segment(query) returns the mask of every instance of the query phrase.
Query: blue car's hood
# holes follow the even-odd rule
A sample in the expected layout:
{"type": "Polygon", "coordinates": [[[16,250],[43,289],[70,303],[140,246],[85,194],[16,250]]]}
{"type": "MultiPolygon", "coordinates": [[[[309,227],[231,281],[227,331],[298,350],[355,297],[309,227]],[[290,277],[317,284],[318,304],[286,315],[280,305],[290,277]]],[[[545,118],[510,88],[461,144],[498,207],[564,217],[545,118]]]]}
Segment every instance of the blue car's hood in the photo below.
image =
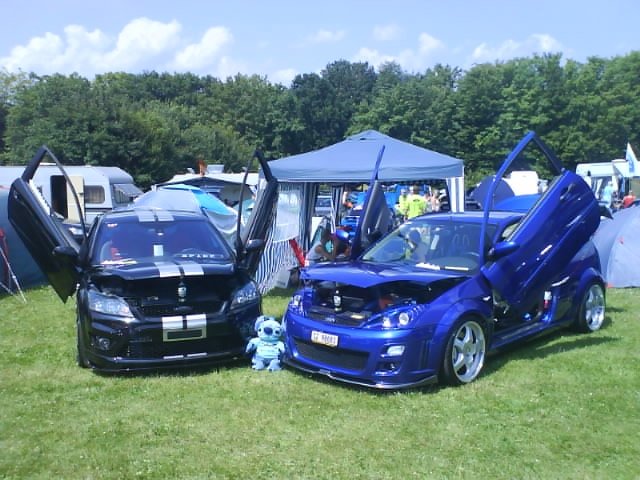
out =
{"type": "Polygon", "coordinates": [[[353,285],[362,288],[366,288],[389,282],[407,281],[420,282],[427,284],[441,279],[467,276],[469,274],[446,271],[433,271],[419,267],[357,261],[320,264],[308,268],[302,271],[302,279],[330,281],[353,285]]]}

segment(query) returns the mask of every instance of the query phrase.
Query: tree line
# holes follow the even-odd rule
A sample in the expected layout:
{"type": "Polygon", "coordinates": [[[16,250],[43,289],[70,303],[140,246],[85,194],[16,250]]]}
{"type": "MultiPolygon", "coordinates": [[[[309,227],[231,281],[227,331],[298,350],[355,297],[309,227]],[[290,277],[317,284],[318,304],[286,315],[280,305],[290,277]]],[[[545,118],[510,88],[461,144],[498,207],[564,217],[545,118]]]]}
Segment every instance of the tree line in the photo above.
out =
{"type": "Polygon", "coordinates": [[[640,148],[640,50],[622,56],[607,58],[591,57],[584,63],[563,59],[561,54],[536,55],[507,61],[475,65],[467,70],[439,64],[420,73],[405,72],[396,62],[382,65],[377,71],[367,63],[339,60],[327,65],[320,73],[307,73],[296,76],[289,87],[270,83],[265,76],[239,74],[226,80],[187,73],[106,73],[89,80],[77,74],[39,76],[33,73],[11,73],[0,69],[0,165],[24,165],[42,144],[46,144],[65,165],[89,164],[121,167],[133,175],[139,186],[148,187],[195,166],[198,160],[225,165],[225,171],[240,172],[257,147],[269,160],[320,148],[339,141],[354,133],[370,129],[464,160],[468,185],[495,171],[509,151],[528,130],[535,130],[561,159],[567,168],[573,169],[577,163],[606,161],[623,156],[627,142],[640,148]]]}

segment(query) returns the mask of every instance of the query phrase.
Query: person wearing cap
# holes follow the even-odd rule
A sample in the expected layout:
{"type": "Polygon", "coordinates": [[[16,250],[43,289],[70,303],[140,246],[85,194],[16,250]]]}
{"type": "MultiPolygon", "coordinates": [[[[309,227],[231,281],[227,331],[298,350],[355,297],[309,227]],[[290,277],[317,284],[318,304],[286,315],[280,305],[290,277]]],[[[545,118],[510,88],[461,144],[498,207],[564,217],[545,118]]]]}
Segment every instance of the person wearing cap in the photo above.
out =
{"type": "Polygon", "coordinates": [[[312,247],[308,252],[305,258],[305,265],[308,266],[323,261],[332,261],[335,259],[334,236],[328,228],[322,230],[320,238],[312,247]]]}

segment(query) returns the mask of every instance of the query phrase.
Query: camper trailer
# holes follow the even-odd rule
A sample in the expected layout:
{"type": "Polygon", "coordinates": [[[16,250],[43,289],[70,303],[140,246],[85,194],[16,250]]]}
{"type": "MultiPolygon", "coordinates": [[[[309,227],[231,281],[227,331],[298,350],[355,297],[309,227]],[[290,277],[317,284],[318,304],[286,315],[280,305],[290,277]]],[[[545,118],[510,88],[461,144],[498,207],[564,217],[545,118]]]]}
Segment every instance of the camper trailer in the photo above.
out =
{"type": "MultiPolygon", "coordinates": [[[[132,176],[118,167],[92,166],[85,165],[81,166],[63,166],[79,197],[84,219],[87,224],[92,223],[95,217],[102,213],[130,203],[143,192],[134,184],[132,176]]],[[[55,163],[41,165],[33,180],[46,201],[54,211],[71,222],[80,222],[79,213],[74,205],[73,194],[66,182],[63,173],[55,163]]],[[[9,188],[14,180],[23,174],[24,167],[18,166],[0,167],[0,185],[9,188]]]]}

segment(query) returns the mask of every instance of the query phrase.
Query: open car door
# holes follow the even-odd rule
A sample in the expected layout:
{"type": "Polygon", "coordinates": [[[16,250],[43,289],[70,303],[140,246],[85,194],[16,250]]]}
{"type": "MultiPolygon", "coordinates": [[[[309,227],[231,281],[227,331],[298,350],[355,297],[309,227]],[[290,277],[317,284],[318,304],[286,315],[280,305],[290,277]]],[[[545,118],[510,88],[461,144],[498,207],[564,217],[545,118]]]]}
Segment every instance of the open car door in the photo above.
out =
{"type": "Polygon", "coordinates": [[[370,184],[365,196],[363,206],[352,243],[351,248],[350,258],[355,259],[373,243],[390,231],[393,226],[393,215],[387,203],[382,186],[378,179],[378,173],[382,157],[384,153],[385,147],[383,146],[380,151],[377,159],[370,184]]]}
{"type": "MultiPolygon", "coordinates": [[[[571,171],[563,170],[558,160],[534,133],[530,131],[507,158],[494,180],[494,184],[499,182],[510,165],[529,143],[535,143],[550,162],[557,176],[512,232],[489,250],[488,257],[482,268],[482,272],[497,293],[514,308],[521,310],[528,307],[524,304],[526,299],[542,297],[543,292],[553,280],[553,273],[562,271],[589,239],[598,227],[600,219],[598,203],[590,188],[582,178],[571,171]]],[[[485,220],[488,216],[492,192],[490,187],[485,204],[485,220]]],[[[481,256],[485,250],[481,244],[481,256]]]]}
{"type": "MultiPolygon", "coordinates": [[[[79,246],[61,217],[51,208],[33,181],[37,169],[43,159],[47,156],[57,164],[67,180],[71,184],[62,166],[48,148],[43,145],[24,170],[23,174],[12,183],[8,203],[8,218],[28,250],[59,296],[64,301],[75,292],[79,274],[76,264],[79,246]]],[[[72,188],[78,211],[81,212],[77,194],[72,188]]],[[[82,230],[86,231],[83,221],[82,230]]]]}
{"type": "MultiPolygon", "coordinates": [[[[273,175],[267,162],[260,152],[256,151],[254,156],[258,158],[265,180],[266,184],[259,192],[246,227],[242,230],[241,223],[242,208],[239,208],[238,214],[236,248],[236,257],[239,265],[246,269],[251,277],[255,277],[263,251],[266,245],[275,221],[278,196],[278,181],[273,175]]],[[[240,206],[243,200],[241,195],[240,200],[240,206]]],[[[244,185],[240,192],[244,191],[244,185]]]]}

